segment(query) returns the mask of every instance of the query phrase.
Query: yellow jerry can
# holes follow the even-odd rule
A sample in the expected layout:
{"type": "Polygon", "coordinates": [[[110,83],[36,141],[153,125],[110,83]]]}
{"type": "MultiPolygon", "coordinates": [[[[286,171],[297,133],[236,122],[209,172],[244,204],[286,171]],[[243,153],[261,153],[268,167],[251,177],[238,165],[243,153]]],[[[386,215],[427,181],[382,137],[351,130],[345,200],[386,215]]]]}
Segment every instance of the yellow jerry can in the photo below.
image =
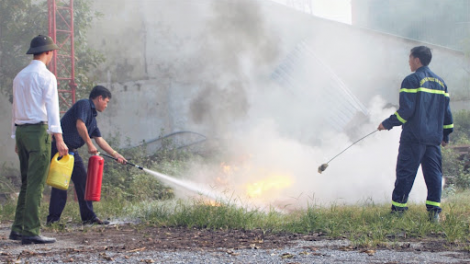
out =
{"type": "Polygon", "coordinates": [[[52,159],[50,166],[49,171],[46,182],[48,185],[61,190],[67,190],[70,182],[74,164],[74,156],[72,152],[68,154],[59,159],[59,153],[56,153],[52,159]]]}

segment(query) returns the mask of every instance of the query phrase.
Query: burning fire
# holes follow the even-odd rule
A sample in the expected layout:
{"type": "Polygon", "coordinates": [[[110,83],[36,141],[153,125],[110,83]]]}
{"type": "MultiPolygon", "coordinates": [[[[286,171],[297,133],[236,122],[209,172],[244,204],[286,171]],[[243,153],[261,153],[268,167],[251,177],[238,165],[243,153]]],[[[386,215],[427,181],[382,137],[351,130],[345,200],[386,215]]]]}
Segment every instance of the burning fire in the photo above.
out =
{"type": "Polygon", "coordinates": [[[214,207],[218,207],[221,206],[221,203],[217,202],[213,200],[205,200],[204,203],[206,205],[214,207]]]}
{"type": "Polygon", "coordinates": [[[233,170],[231,166],[226,164],[227,163],[223,162],[220,165],[222,170],[224,174],[228,174],[232,173],[233,170]]]}
{"type": "Polygon", "coordinates": [[[277,191],[287,188],[292,185],[292,181],[289,176],[281,175],[275,175],[253,183],[247,184],[246,189],[247,196],[251,198],[257,198],[271,194],[275,193],[277,191]]]}
{"type": "Polygon", "coordinates": [[[224,162],[220,164],[221,173],[215,180],[216,184],[228,186],[236,189],[244,193],[249,198],[262,199],[266,200],[267,199],[274,198],[278,195],[280,191],[289,188],[293,183],[292,177],[285,173],[274,172],[273,170],[259,168],[255,169],[244,161],[243,163],[238,166],[234,165],[231,166],[224,162]]]}

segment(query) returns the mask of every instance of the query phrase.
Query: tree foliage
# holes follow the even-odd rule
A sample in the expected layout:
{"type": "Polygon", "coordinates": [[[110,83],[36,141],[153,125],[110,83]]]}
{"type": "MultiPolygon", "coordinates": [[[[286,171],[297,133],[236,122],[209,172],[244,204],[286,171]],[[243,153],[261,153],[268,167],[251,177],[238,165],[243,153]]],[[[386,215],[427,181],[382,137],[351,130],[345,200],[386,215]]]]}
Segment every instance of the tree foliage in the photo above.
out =
{"type": "MultiPolygon", "coordinates": [[[[48,13],[46,0],[39,1],[27,0],[0,0],[0,91],[12,101],[12,82],[17,73],[28,64],[31,59],[31,55],[26,55],[31,39],[39,34],[48,35],[48,13]]],[[[88,77],[87,73],[99,64],[104,61],[104,56],[95,50],[89,47],[86,37],[86,32],[91,26],[94,19],[101,17],[101,13],[95,12],[91,9],[91,0],[82,0],[78,1],[74,1],[74,34],[75,56],[75,71],[77,87],[77,98],[83,97],[93,85],[93,80],[88,77]]],[[[58,5],[64,4],[57,0],[58,5]]]]}

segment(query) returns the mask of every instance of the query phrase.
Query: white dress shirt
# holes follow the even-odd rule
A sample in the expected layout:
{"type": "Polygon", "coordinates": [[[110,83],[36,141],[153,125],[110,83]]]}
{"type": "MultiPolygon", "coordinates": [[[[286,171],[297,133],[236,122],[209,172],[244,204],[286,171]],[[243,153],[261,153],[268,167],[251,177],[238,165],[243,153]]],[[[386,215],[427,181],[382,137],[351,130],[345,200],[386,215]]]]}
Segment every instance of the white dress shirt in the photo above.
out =
{"type": "Polygon", "coordinates": [[[60,122],[60,115],[57,82],[56,77],[50,72],[42,61],[37,60],[33,60],[30,64],[18,73],[13,82],[13,96],[12,119],[11,129],[12,133],[11,137],[15,138],[16,129],[15,124],[33,124],[41,122],[48,122],[48,133],[62,133],[60,122]]]}

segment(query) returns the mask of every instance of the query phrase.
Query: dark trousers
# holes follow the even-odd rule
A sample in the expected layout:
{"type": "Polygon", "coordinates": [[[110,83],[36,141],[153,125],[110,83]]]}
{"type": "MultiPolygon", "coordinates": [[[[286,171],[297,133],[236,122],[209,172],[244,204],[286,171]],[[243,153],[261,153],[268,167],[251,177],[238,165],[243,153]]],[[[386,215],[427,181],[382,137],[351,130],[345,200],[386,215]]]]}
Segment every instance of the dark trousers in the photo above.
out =
{"type": "MultiPolygon", "coordinates": [[[[74,166],[72,174],[71,179],[74,184],[77,197],[79,205],[80,213],[82,221],[88,221],[93,220],[96,216],[93,210],[93,205],[91,201],[84,201],[86,182],[87,176],[87,172],[83,161],[78,152],[74,152],[74,166]]],[[[55,222],[59,220],[66,204],[67,198],[67,190],[61,190],[56,188],[52,188],[49,209],[49,214],[47,217],[47,222],[50,223],[55,222]]],[[[55,143],[52,144],[51,159],[58,152],[55,143]]]]}
{"type": "Polygon", "coordinates": [[[440,200],[441,202],[442,184],[442,169],[441,164],[442,162],[441,153],[440,145],[405,144],[400,143],[399,151],[396,170],[396,178],[395,187],[392,194],[392,211],[402,211],[407,209],[406,204],[416,176],[419,166],[421,165],[424,178],[428,191],[426,203],[427,210],[437,213],[441,213],[440,200]]]}
{"type": "Polygon", "coordinates": [[[47,132],[47,125],[32,125],[28,126],[18,126],[16,130],[16,143],[20,163],[21,179],[21,187],[18,199],[14,222],[12,226],[12,231],[21,233],[25,236],[35,236],[40,234],[40,229],[41,225],[39,217],[39,210],[50,162],[50,155],[51,137],[47,132]]]}

